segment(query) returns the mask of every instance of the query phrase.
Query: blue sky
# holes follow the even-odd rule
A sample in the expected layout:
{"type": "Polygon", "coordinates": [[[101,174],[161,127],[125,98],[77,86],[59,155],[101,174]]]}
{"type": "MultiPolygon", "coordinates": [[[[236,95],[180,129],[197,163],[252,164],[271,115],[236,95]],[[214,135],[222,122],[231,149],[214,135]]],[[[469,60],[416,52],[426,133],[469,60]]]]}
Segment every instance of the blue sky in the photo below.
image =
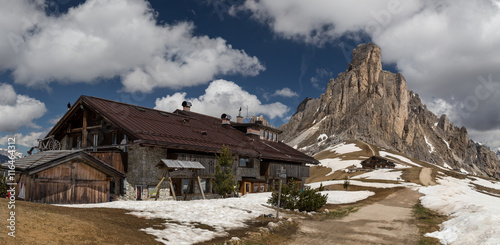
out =
{"type": "Polygon", "coordinates": [[[193,110],[217,116],[224,112],[235,116],[240,106],[248,108],[250,114],[263,114],[276,126],[286,123],[300,102],[307,97],[319,98],[329,80],[347,68],[351,50],[360,43],[375,42],[382,48],[384,69],[402,73],[406,78],[409,88],[417,92],[432,111],[439,115],[445,112],[455,124],[467,126],[471,137],[493,147],[500,147],[500,115],[498,109],[500,102],[500,31],[500,8],[497,0],[479,0],[473,5],[470,1],[366,0],[347,1],[253,0],[184,0],[176,1],[154,0],[100,0],[16,1],[0,0],[3,6],[0,12],[0,109],[0,146],[5,147],[6,137],[15,135],[23,151],[44,135],[65,112],[67,102],[73,103],[82,94],[171,111],[179,107],[184,98],[193,101],[193,110]]]}

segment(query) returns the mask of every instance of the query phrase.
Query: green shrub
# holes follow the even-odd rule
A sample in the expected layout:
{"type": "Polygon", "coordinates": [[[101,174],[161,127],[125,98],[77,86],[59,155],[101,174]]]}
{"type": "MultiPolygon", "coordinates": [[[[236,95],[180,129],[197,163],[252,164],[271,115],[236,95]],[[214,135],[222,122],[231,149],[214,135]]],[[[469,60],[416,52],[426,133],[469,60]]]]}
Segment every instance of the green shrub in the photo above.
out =
{"type": "Polygon", "coordinates": [[[215,167],[215,172],[214,177],[213,188],[215,192],[223,196],[226,196],[236,191],[235,183],[235,179],[232,167],[235,160],[231,152],[228,147],[224,145],[219,154],[216,154],[217,163],[215,167]]]}
{"type": "MultiPolygon", "coordinates": [[[[301,211],[313,211],[317,210],[325,205],[327,200],[327,194],[323,195],[310,187],[306,187],[302,190],[300,190],[299,185],[295,182],[290,182],[289,184],[283,185],[282,190],[280,201],[280,207],[287,209],[297,209],[301,211]]],[[[276,206],[278,202],[278,191],[274,191],[271,197],[268,201],[269,204],[276,206]]]]}

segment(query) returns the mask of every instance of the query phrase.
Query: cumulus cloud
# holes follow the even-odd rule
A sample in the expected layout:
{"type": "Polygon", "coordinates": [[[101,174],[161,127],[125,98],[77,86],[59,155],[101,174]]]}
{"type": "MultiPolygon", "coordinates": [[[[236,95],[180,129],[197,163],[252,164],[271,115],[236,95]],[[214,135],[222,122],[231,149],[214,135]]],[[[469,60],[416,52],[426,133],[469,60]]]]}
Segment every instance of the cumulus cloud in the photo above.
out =
{"type": "Polygon", "coordinates": [[[280,96],[289,98],[294,97],[298,97],[299,95],[295,92],[290,89],[291,88],[286,87],[285,88],[278,90],[277,90],[272,94],[275,96],[280,96]]]}
{"type": "Polygon", "coordinates": [[[248,106],[248,111],[249,115],[256,115],[263,114],[267,116],[271,119],[278,117],[284,117],[286,113],[291,109],[279,102],[268,104],[264,104],[256,97],[258,96],[249,93],[233,82],[224,80],[216,80],[211,82],[205,91],[205,93],[197,98],[188,98],[186,93],[180,93],[180,92],[157,99],[155,103],[155,109],[157,109],[171,112],[181,108],[181,102],[185,100],[192,103],[192,111],[210,115],[218,118],[222,113],[230,114],[234,118],[237,114],[240,107],[246,109],[248,106]]]}
{"type": "Polygon", "coordinates": [[[38,139],[39,139],[43,138],[46,134],[48,132],[30,132],[29,134],[25,135],[21,133],[17,133],[13,135],[8,135],[0,138],[0,145],[4,145],[8,143],[8,139],[13,137],[17,140],[15,141],[16,145],[20,145],[28,147],[37,146],[38,144],[38,139]]]}
{"type": "Polygon", "coordinates": [[[0,101],[0,131],[13,132],[24,126],[35,128],[40,128],[33,121],[39,118],[45,114],[46,110],[45,104],[42,102],[24,95],[17,94],[11,84],[0,84],[0,94],[2,95],[0,101]]]}
{"type": "Polygon", "coordinates": [[[407,80],[409,88],[416,91],[424,98],[439,98],[442,106],[443,102],[452,107],[447,109],[456,124],[462,124],[470,128],[484,132],[498,129],[500,124],[498,108],[500,101],[500,48],[500,34],[497,30],[500,25],[500,3],[496,0],[481,0],[477,1],[453,0],[426,1],[422,0],[399,1],[395,0],[365,0],[343,1],[315,0],[308,1],[294,0],[246,0],[244,4],[238,7],[237,11],[248,11],[254,19],[268,26],[279,37],[321,46],[327,43],[338,44],[339,37],[352,39],[358,42],[375,42],[383,49],[382,58],[385,63],[394,63],[407,80]],[[362,40],[368,35],[368,40],[362,40]]]}
{"type": "Polygon", "coordinates": [[[49,16],[45,14],[42,0],[35,1],[21,0],[8,2],[8,7],[3,6],[0,11],[0,33],[4,34],[0,40],[0,53],[13,59],[1,59],[0,69],[8,69],[13,71],[16,83],[25,84],[29,86],[46,86],[55,81],[62,83],[89,82],[97,82],[101,79],[120,77],[124,86],[124,91],[131,92],[137,91],[149,92],[158,87],[179,88],[207,83],[216,76],[236,74],[253,76],[265,69],[256,57],[250,56],[241,50],[234,49],[224,39],[193,35],[194,25],[189,22],[180,22],[173,24],[157,24],[156,14],[147,1],[141,0],[88,0],[79,6],[69,9],[67,13],[49,16]]]}

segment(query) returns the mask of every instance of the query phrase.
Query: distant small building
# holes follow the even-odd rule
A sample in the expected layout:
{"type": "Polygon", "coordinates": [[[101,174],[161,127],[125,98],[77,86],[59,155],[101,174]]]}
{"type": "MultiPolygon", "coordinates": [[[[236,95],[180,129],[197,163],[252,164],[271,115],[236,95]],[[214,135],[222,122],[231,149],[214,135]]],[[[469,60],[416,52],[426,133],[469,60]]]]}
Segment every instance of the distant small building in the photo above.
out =
{"type": "Polygon", "coordinates": [[[395,168],[395,164],[381,157],[375,156],[373,156],[361,162],[362,168],[365,169],[370,169],[387,168],[391,169],[395,168]]]}

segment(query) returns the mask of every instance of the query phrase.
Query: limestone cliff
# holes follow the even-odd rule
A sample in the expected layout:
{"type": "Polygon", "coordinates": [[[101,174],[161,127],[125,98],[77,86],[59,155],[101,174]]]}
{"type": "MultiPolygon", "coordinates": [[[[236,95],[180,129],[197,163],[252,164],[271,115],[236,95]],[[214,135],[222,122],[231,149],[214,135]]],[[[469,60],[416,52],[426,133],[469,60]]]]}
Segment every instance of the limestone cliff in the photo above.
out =
{"type": "MultiPolygon", "coordinates": [[[[438,117],[428,110],[421,101],[418,95],[408,90],[405,78],[401,75],[382,70],[381,57],[381,49],[376,45],[371,43],[358,46],[353,52],[353,58],[346,71],[338,75],[337,79],[330,79],[325,92],[317,99],[306,98],[298,107],[297,112],[293,115],[288,123],[280,127],[283,132],[282,139],[291,145],[300,148],[315,143],[321,133],[329,136],[328,143],[332,144],[351,139],[356,139],[387,148],[399,151],[413,157],[443,166],[445,164],[455,169],[492,177],[500,178],[500,164],[496,155],[486,147],[476,144],[468,138],[467,129],[463,127],[459,128],[450,123],[446,115],[438,117]]],[[[306,149],[311,153],[318,152],[319,148],[314,147],[306,149]]]]}

